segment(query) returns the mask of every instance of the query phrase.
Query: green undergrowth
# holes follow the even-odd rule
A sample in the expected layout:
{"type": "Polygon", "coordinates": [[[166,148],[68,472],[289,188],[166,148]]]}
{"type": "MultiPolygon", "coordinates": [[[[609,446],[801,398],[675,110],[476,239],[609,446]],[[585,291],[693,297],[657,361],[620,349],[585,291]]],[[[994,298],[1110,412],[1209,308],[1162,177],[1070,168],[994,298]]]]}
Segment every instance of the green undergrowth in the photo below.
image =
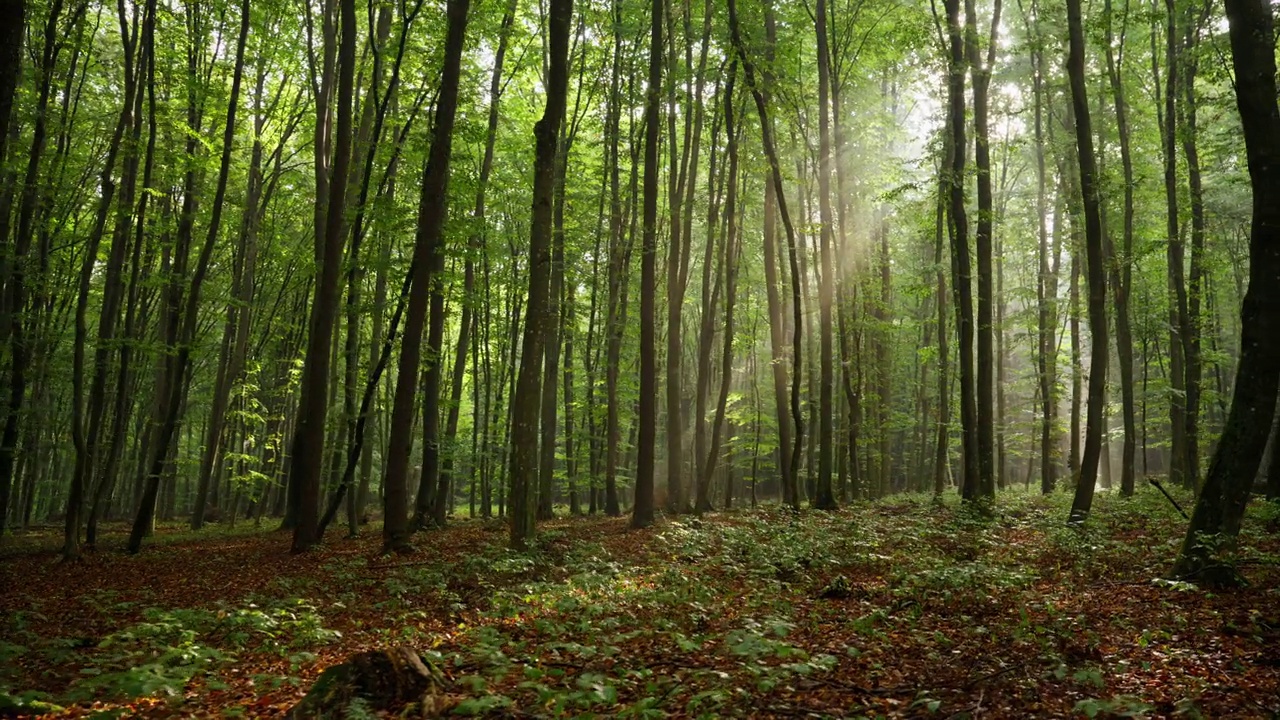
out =
{"type": "MultiPolygon", "coordinates": [[[[77,675],[58,693],[27,692],[0,674],[0,706],[169,697],[215,692],[250,676],[256,692],[300,692],[319,666],[359,647],[405,645],[416,648],[449,678],[452,714],[496,717],[515,709],[541,716],[714,717],[768,714],[964,716],[974,696],[1000,681],[1009,698],[1053,697],[1058,711],[1085,716],[1152,716],[1177,713],[1194,718],[1200,686],[1187,685],[1175,699],[1144,693],[1135,678],[1156,666],[1143,655],[1158,648],[1167,657],[1191,656],[1179,643],[1206,641],[1202,605],[1214,596],[1193,585],[1160,580],[1178,549],[1184,522],[1164,497],[1146,489],[1132,499],[1099,492],[1092,517],[1080,527],[1065,524],[1070,498],[1008,492],[991,507],[973,510],[955,500],[909,495],[858,504],[830,513],[779,507],[667,518],[645,533],[593,533],[577,524],[556,524],[524,552],[505,548],[505,533],[487,527],[465,551],[437,556],[426,550],[404,562],[354,554],[329,556],[310,573],[274,577],[263,594],[197,608],[157,608],[102,592],[93,602],[118,608],[136,619],[101,638],[42,637],[29,630],[32,613],[11,613],[0,649],[0,665],[74,666],[77,675]],[[1114,599],[1111,587],[1136,588],[1142,599],[1107,610],[1105,625],[1090,614],[1114,599]],[[796,703],[805,695],[828,699],[818,710],[796,703]]],[[[1237,554],[1266,567],[1277,562],[1274,506],[1252,508],[1237,554]]],[[[1267,617],[1241,629],[1271,643],[1267,617]]]]}

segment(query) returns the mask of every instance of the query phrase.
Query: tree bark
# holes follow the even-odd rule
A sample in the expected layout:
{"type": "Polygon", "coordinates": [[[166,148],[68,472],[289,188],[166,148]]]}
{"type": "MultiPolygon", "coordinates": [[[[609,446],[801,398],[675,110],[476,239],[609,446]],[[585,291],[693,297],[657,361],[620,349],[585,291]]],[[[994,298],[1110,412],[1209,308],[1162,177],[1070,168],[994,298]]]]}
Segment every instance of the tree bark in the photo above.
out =
{"type": "MultiPolygon", "coordinates": [[[[635,495],[631,524],[635,528],[647,527],[654,521],[655,487],[654,473],[657,414],[656,332],[655,308],[657,287],[656,276],[658,181],[659,106],[662,77],[663,17],[663,0],[653,0],[651,7],[650,50],[646,95],[643,194],[643,222],[640,325],[640,366],[635,495]]],[[[679,412],[677,407],[668,412],[679,412]]]]}
{"type": "Polygon", "coordinates": [[[1132,278],[1134,227],[1134,172],[1128,118],[1128,107],[1122,80],[1124,44],[1128,20],[1128,8],[1127,4],[1117,52],[1113,34],[1111,2],[1107,0],[1104,8],[1107,32],[1106,61],[1113,98],[1124,183],[1123,240],[1119,255],[1112,253],[1111,279],[1116,315],[1116,340],[1119,365],[1124,429],[1121,475],[1121,493],[1130,497],[1135,491],[1136,409],[1134,390],[1133,347],[1129,302],[1132,278]]]}
{"type": "Polygon", "coordinates": [[[994,3],[986,64],[982,63],[977,43],[975,0],[965,0],[966,30],[966,47],[973,87],[975,151],[975,165],[977,173],[978,217],[975,236],[977,260],[977,426],[978,478],[977,497],[990,499],[995,496],[995,483],[994,370],[996,359],[994,354],[992,242],[994,215],[989,144],[988,91],[997,43],[1001,4],[1000,0],[994,3]]]}
{"type": "Polygon", "coordinates": [[[1176,576],[1187,579],[1212,582],[1223,553],[1232,549],[1262,456],[1275,410],[1280,361],[1280,110],[1277,106],[1276,69],[1270,4],[1261,0],[1226,0],[1236,99],[1243,129],[1253,195],[1250,240],[1249,285],[1242,304],[1240,357],[1230,410],[1195,507],[1181,551],[1172,571],[1176,576]],[[1205,542],[1212,535],[1221,535],[1217,542],[1205,542]]]}
{"type": "MultiPolygon", "coordinates": [[[[832,485],[834,433],[834,377],[832,307],[834,299],[834,267],[832,252],[833,219],[830,182],[832,160],[828,108],[831,82],[827,24],[827,0],[817,0],[817,11],[815,21],[817,44],[819,83],[818,101],[819,119],[819,155],[820,261],[821,272],[819,294],[821,361],[819,397],[819,450],[817,491],[813,501],[816,509],[831,510],[838,508],[832,485]]],[[[726,359],[726,373],[730,370],[726,359]]]]}
{"type": "Polygon", "coordinates": [[[952,257],[952,286],[957,322],[961,399],[962,448],[964,464],[961,485],[962,496],[967,500],[976,500],[980,495],[979,441],[974,360],[974,325],[972,287],[972,269],[970,257],[964,183],[967,145],[965,129],[965,60],[960,19],[960,0],[945,0],[950,50],[948,95],[948,123],[951,133],[951,161],[949,183],[949,222],[952,257]]]}
{"type": "Polygon", "coordinates": [[[521,350],[521,361],[511,402],[510,507],[510,539],[513,547],[523,547],[532,540],[536,529],[536,483],[538,464],[538,423],[546,315],[550,286],[553,213],[558,139],[566,108],[568,77],[568,39],[572,13],[572,0],[550,0],[548,22],[549,68],[545,78],[546,102],[543,117],[535,124],[535,162],[529,250],[529,287],[521,350]]]}
{"type": "Polygon", "coordinates": [[[1088,289],[1088,305],[1091,345],[1086,431],[1079,476],[1071,512],[1072,522],[1081,522],[1089,515],[1096,482],[1102,442],[1107,365],[1109,356],[1106,308],[1106,282],[1100,207],[1090,114],[1086,91],[1083,24],[1080,0],[1068,0],[1069,50],[1067,68],[1070,83],[1085,221],[1085,249],[1088,289]]]}
{"type": "MultiPolygon", "coordinates": [[[[447,9],[448,25],[439,96],[437,100],[432,139],[421,189],[404,332],[391,418],[389,444],[384,483],[384,513],[383,552],[402,552],[409,549],[409,529],[407,521],[407,485],[408,465],[412,444],[412,417],[421,356],[422,331],[432,282],[440,281],[434,254],[443,252],[440,243],[446,217],[453,130],[457,105],[469,0],[450,0],[447,9]]],[[[425,465],[422,469],[424,477],[429,470],[425,465]]]]}

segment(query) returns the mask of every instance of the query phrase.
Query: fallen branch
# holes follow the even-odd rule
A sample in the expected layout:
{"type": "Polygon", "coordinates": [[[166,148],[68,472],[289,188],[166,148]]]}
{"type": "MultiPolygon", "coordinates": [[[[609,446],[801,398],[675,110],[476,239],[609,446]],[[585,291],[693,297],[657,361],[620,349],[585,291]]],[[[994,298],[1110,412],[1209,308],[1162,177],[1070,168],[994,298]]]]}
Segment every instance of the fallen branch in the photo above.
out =
{"type": "Polygon", "coordinates": [[[1155,486],[1169,501],[1178,511],[1184,519],[1191,520],[1187,514],[1179,504],[1170,494],[1157,479],[1149,477],[1146,479],[1150,484],[1155,486]]]}

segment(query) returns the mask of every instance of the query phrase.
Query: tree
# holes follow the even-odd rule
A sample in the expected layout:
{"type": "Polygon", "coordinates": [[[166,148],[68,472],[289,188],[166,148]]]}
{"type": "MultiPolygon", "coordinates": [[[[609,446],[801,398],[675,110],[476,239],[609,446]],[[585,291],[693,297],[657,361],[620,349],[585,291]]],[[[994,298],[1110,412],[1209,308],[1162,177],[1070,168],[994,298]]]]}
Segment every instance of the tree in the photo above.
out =
{"type": "Polygon", "coordinates": [[[1241,309],[1240,357],[1230,410],[1204,479],[1173,574],[1181,578],[1212,583],[1235,580],[1221,563],[1233,545],[1266,444],[1280,380],[1280,286],[1276,281],[1280,276],[1280,110],[1277,105],[1276,64],[1271,40],[1273,21],[1269,4],[1258,0],[1226,0],[1237,106],[1241,120],[1253,197],[1249,242],[1248,288],[1241,309]]]}
{"type": "Polygon", "coordinates": [[[292,552],[305,552],[315,543],[318,535],[321,472],[328,410],[331,349],[340,291],[339,281],[345,244],[344,217],[351,156],[356,34],[355,0],[338,0],[340,24],[337,72],[337,104],[333,162],[327,177],[329,188],[324,226],[316,226],[316,252],[320,261],[311,309],[296,428],[290,447],[289,485],[290,503],[295,508],[297,523],[294,529],[292,552]]]}
{"type": "Polygon", "coordinates": [[[818,98],[819,122],[819,178],[821,277],[819,294],[821,354],[819,452],[819,466],[815,507],[824,510],[836,509],[837,504],[832,485],[834,432],[834,387],[832,310],[834,281],[834,265],[832,259],[832,244],[833,222],[830,185],[831,165],[828,107],[830,88],[830,65],[827,25],[827,0],[818,0],[815,24],[817,43],[819,86],[818,98]]]}
{"type": "Polygon", "coordinates": [[[1115,303],[1117,356],[1119,363],[1124,431],[1121,480],[1122,493],[1126,496],[1134,494],[1136,439],[1137,433],[1133,362],[1133,345],[1129,301],[1129,295],[1133,284],[1132,267],[1134,250],[1135,194],[1135,182],[1128,115],[1129,111],[1122,78],[1125,39],[1128,17],[1127,3],[1117,49],[1113,27],[1112,9],[1109,0],[1104,8],[1107,35],[1106,58],[1108,76],[1112,91],[1124,185],[1122,245],[1119,253],[1110,252],[1110,279],[1115,303]]]}
{"type": "Polygon", "coordinates": [[[526,303],[519,370],[512,401],[510,470],[510,536],[513,547],[523,547],[533,538],[536,528],[536,482],[538,466],[538,422],[541,394],[541,372],[551,268],[551,237],[553,230],[553,208],[558,140],[567,104],[569,31],[572,17],[572,0],[550,0],[547,19],[548,69],[544,82],[546,101],[544,115],[534,126],[535,150],[532,214],[530,226],[528,299],[526,303]]]}
{"type": "MultiPolygon", "coordinates": [[[[17,447],[21,406],[25,396],[25,382],[19,382],[21,375],[15,375],[13,370],[19,367],[19,359],[26,349],[20,346],[22,339],[21,301],[23,297],[23,285],[12,278],[14,260],[6,257],[2,259],[8,276],[2,279],[10,297],[0,302],[7,318],[10,341],[16,343],[11,347],[10,394],[5,400],[5,424],[0,436],[0,537],[4,536],[10,503],[17,447]]],[[[9,129],[13,112],[13,100],[18,81],[23,32],[25,25],[25,0],[3,0],[0,4],[0,53],[0,163],[8,157],[9,129]]],[[[0,222],[0,240],[8,235],[8,215],[6,206],[5,219],[0,222]]]]}
{"type": "MultiPolygon", "coordinates": [[[[444,251],[439,247],[446,217],[453,128],[456,113],[462,53],[465,40],[469,0],[450,0],[446,11],[449,19],[439,98],[437,102],[431,145],[420,193],[416,234],[409,281],[410,286],[404,332],[391,418],[384,505],[383,552],[401,552],[409,549],[406,486],[409,456],[411,450],[412,416],[419,372],[422,333],[431,283],[443,266],[433,255],[444,251]]],[[[424,465],[424,489],[428,469],[424,465]]],[[[428,362],[438,363],[438,358],[428,358],[428,362]]]]}
{"type": "Polygon", "coordinates": [[[650,53],[646,93],[643,196],[643,222],[640,325],[640,363],[637,460],[634,504],[631,525],[636,528],[646,527],[654,521],[654,472],[657,414],[656,395],[657,391],[655,326],[656,280],[656,251],[658,187],[659,98],[662,78],[663,16],[662,0],[653,0],[651,7],[650,53]]]}
{"type": "Polygon", "coordinates": [[[961,392],[960,413],[962,429],[963,475],[961,483],[962,496],[967,500],[976,500],[980,495],[980,456],[974,362],[974,327],[972,285],[972,263],[970,257],[964,183],[966,159],[965,106],[964,87],[965,56],[960,21],[960,0],[947,0],[945,4],[947,17],[950,53],[948,69],[948,125],[951,135],[950,151],[951,163],[948,174],[949,196],[948,218],[951,247],[952,283],[959,341],[959,380],[961,392]]]}
{"type": "Polygon", "coordinates": [[[965,0],[965,45],[973,86],[975,153],[975,166],[977,174],[978,216],[975,238],[978,277],[977,320],[977,373],[976,382],[978,478],[977,497],[989,499],[995,496],[995,485],[994,376],[993,340],[994,336],[993,307],[992,239],[994,220],[994,207],[991,178],[990,142],[988,92],[997,44],[999,23],[1002,5],[1000,0],[994,2],[986,62],[982,63],[977,42],[975,0],[965,0]]]}
{"type": "Polygon", "coordinates": [[[1081,522],[1088,516],[1092,502],[1102,447],[1103,417],[1107,368],[1109,354],[1106,308],[1106,277],[1097,176],[1090,111],[1088,104],[1085,75],[1085,49],[1081,5],[1080,0],[1067,0],[1069,51],[1066,65],[1070,83],[1081,191],[1085,218],[1085,249],[1088,292],[1088,309],[1091,343],[1087,414],[1085,440],[1071,513],[1072,522],[1081,522]]]}

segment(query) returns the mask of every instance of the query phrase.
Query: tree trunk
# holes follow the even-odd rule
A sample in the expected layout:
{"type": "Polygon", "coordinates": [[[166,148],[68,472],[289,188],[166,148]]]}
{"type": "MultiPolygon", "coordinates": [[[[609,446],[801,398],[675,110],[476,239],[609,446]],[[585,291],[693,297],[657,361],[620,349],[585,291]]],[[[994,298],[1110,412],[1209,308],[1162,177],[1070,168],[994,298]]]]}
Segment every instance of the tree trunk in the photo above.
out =
{"type": "MultiPolygon", "coordinates": [[[[654,521],[655,487],[654,473],[657,414],[656,326],[655,309],[657,287],[656,276],[658,181],[659,103],[662,77],[663,19],[663,0],[652,0],[651,10],[650,53],[646,94],[643,195],[643,223],[640,325],[640,366],[635,493],[631,525],[636,528],[646,527],[654,521]]],[[[678,408],[671,408],[668,412],[678,412],[678,408]]]]}
{"type": "Polygon", "coordinates": [[[1199,454],[1201,387],[1203,373],[1201,348],[1202,326],[1201,308],[1205,277],[1203,263],[1206,223],[1199,155],[1195,84],[1198,70],[1197,49],[1201,29],[1208,17],[1211,4],[1204,2],[1199,17],[1194,17],[1194,7],[1188,7],[1184,44],[1180,59],[1183,63],[1182,87],[1185,97],[1180,109],[1181,138],[1186,160],[1191,218],[1191,253],[1184,334],[1186,413],[1186,468],[1192,486],[1198,485],[1200,465],[1199,454]]]}
{"type": "MultiPolygon", "coordinates": [[[[412,444],[412,417],[421,356],[421,339],[432,281],[444,282],[428,266],[440,268],[432,254],[444,252],[440,246],[446,214],[453,129],[456,111],[469,0],[450,0],[447,7],[448,27],[441,78],[440,94],[437,103],[431,145],[424,174],[419,204],[417,230],[409,280],[410,286],[399,367],[392,409],[389,443],[384,482],[384,513],[383,552],[400,552],[408,550],[407,497],[408,465],[412,444]]],[[[428,358],[428,362],[437,363],[438,359],[428,358]]]]}
{"type": "Polygon", "coordinates": [[[1172,571],[1176,576],[1197,581],[1236,580],[1213,577],[1224,573],[1213,570],[1222,562],[1221,553],[1231,551],[1262,456],[1275,410],[1280,361],[1280,216],[1280,113],[1278,109],[1271,5],[1260,0],[1226,0],[1236,97],[1244,135],[1253,196],[1250,242],[1249,285],[1241,309],[1241,350],[1231,407],[1194,510],[1181,551],[1172,571]],[[1218,542],[1206,543],[1204,535],[1222,535],[1218,542]]]}
{"type": "MultiPolygon", "coordinates": [[[[1171,446],[1170,480],[1187,487],[1194,486],[1194,473],[1188,465],[1189,455],[1187,434],[1186,344],[1190,335],[1184,269],[1185,259],[1183,241],[1179,232],[1177,176],[1177,119],[1178,71],[1176,10],[1174,0],[1166,0],[1166,79],[1163,112],[1157,110],[1162,132],[1162,145],[1167,212],[1166,228],[1170,330],[1169,355],[1171,446]]],[[[1158,62],[1153,51],[1153,71],[1158,62]]],[[[1157,70],[1156,87],[1160,85],[1157,70]]]]}
{"type": "MultiPolygon", "coordinates": [[[[737,197],[738,185],[738,129],[735,125],[734,110],[734,84],[737,67],[737,61],[731,59],[724,91],[724,114],[727,143],[728,164],[726,181],[727,188],[724,212],[726,227],[722,250],[722,261],[725,279],[725,307],[721,377],[715,416],[711,426],[710,444],[698,485],[697,512],[711,511],[710,488],[719,460],[722,432],[733,373],[734,312],[736,296],[737,268],[741,252],[738,237],[737,197]]],[[[726,508],[730,500],[726,494],[726,508]]]]}
{"type": "Polygon", "coordinates": [[[1070,517],[1073,522],[1083,522],[1091,508],[1101,451],[1107,368],[1109,349],[1107,334],[1105,267],[1100,207],[1090,114],[1086,93],[1083,23],[1080,0],[1068,0],[1069,51],[1067,69],[1070,81],[1085,222],[1085,247],[1088,289],[1088,303],[1091,343],[1087,420],[1079,476],[1070,517]]]}
{"type": "MultiPolygon", "coordinates": [[[[1035,148],[1037,171],[1038,260],[1037,287],[1038,332],[1036,358],[1041,407],[1040,448],[1041,492],[1048,495],[1055,490],[1057,463],[1054,450],[1056,445],[1054,434],[1057,412],[1057,387],[1055,327],[1058,315],[1056,306],[1058,278],[1052,270],[1057,264],[1050,262],[1050,245],[1047,225],[1048,209],[1047,196],[1046,143],[1044,130],[1045,80],[1046,72],[1038,2],[1032,5],[1035,18],[1033,30],[1034,40],[1032,44],[1033,88],[1035,111],[1035,148]]],[[[1057,222],[1054,234],[1060,233],[1057,222]]]]}
{"type": "MultiPolygon", "coordinates": [[[[819,397],[819,452],[817,490],[814,500],[814,508],[833,511],[838,505],[832,487],[834,432],[834,375],[832,309],[834,298],[834,266],[832,255],[833,214],[831,204],[830,178],[832,161],[828,110],[831,80],[827,28],[827,0],[817,0],[816,29],[819,82],[818,104],[819,116],[819,155],[820,261],[821,273],[819,290],[821,362],[819,397]]],[[[725,373],[729,372],[727,352],[725,373]]]]}
{"type": "Polygon", "coordinates": [[[975,236],[977,259],[977,427],[978,477],[977,498],[993,498],[995,494],[995,471],[994,384],[993,371],[997,360],[994,355],[992,243],[994,212],[990,162],[987,94],[995,55],[1001,8],[1000,0],[994,3],[986,65],[982,64],[977,43],[975,0],[965,0],[966,30],[966,47],[973,87],[975,151],[975,164],[977,172],[978,216],[975,236]]]}
{"type": "Polygon", "coordinates": [[[545,78],[546,104],[543,117],[535,124],[535,165],[529,251],[529,288],[521,349],[521,359],[515,391],[511,399],[510,510],[510,537],[513,547],[523,547],[533,538],[536,527],[536,483],[538,464],[538,421],[547,306],[549,301],[554,202],[558,137],[565,113],[568,81],[568,38],[572,12],[572,0],[550,0],[548,19],[549,68],[545,78]]]}
{"type": "MultiPolygon", "coordinates": [[[[175,437],[190,382],[190,355],[197,331],[201,290],[217,243],[230,168],[246,43],[249,30],[250,0],[244,0],[240,8],[241,24],[237,45],[231,90],[223,136],[222,155],[209,228],[192,274],[184,305],[179,316],[180,297],[175,287],[170,303],[167,336],[176,347],[176,355],[166,362],[164,376],[158,385],[157,428],[155,432],[154,452],[147,475],[143,500],[129,539],[128,549],[132,554],[139,551],[143,537],[153,523],[155,502],[171,451],[176,451],[175,437]]],[[[184,198],[183,216],[180,221],[179,236],[185,235],[187,239],[179,238],[179,245],[188,245],[195,208],[194,197],[184,198]]],[[[185,266],[187,250],[183,247],[174,265],[180,270],[185,266]]],[[[192,170],[187,177],[188,190],[193,185],[192,170]]],[[[194,60],[189,58],[189,68],[194,77],[194,60]]],[[[190,141],[187,148],[194,153],[194,145],[190,141]]],[[[198,128],[198,121],[191,125],[198,128]]]]}
{"type": "Polygon", "coordinates": [[[353,89],[357,24],[354,0],[339,0],[340,30],[337,67],[338,84],[333,163],[327,178],[325,223],[316,227],[316,253],[320,260],[311,309],[307,347],[303,366],[297,424],[290,447],[289,487],[297,518],[292,545],[293,552],[307,551],[317,541],[325,428],[329,407],[328,389],[331,361],[331,350],[340,291],[339,282],[345,244],[344,217],[352,145],[353,89]]]}
{"type": "MultiPolygon", "coordinates": [[[[787,207],[779,161],[774,139],[766,92],[757,84],[755,68],[746,51],[738,19],[735,0],[730,0],[728,5],[733,46],[743,65],[746,80],[754,99],[761,125],[762,144],[770,166],[770,181],[778,212],[781,217],[787,237],[792,278],[793,366],[792,389],[790,401],[792,419],[795,425],[795,436],[790,450],[781,450],[784,458],[789,457],[789,462],[781,463],[787,467],[782,476],[785,501],[797,510],[801,502],[797,480],[800,451],[803,446],[803,420],[800,407],[799,391],[803,358],[801,344],[803,325],[800,290],[797,237],[787,207]]],[[[766,225],[765,236],[767,245],[770,234],[766,225]]],[[[775,317],[776,325],[781,325],[780,318],[775,317]]],[[[786,446],[780,435],[780,447],[786,446]]],[[[767,256],[770,249],[766,246],[765,251],[767,256]]],[[[784,424],[780,414],[780,427],[784,424]]]]}
{"type": "Polygon", "coordinates": [[[967,145],[965,129],[965,59],[960,20],[960,0],[946,0],[950,51],[948,97],[948,122],[951,133],[951,162],[949,182],[950,205],[949,209],[953,299],[956,309],[961,395],[962,450],[964,461],[964,470],[961,483],[962,495],[967,500],[976,500],[980,495],[980,456],[974,360],[974,326],[972,287],[972,270],[970,257],[964,183],[967,145]]]}
{"type": "MultiPolygon", "coordinates": [[[[1112,253],[1111,278],[1116,314],[1116,341],[1119,364],[1124,432],[1121,471],[1121,491],[1124,496],[1131,496],[1135,489],[1136,411],[1134,390],[1133,345],[1129,305],[1129,296],[1132,285],[1132,274],[1134,227],[1134,172],[1128,120],[1128,108],[1122,81],[1122,63],[1117,61],[1112,25],[1111,0],[1107,0],[1104,8],[1107,32],[1106,55],[1107,68],[1113,97],[1124,182],[1123,241],[1119,255],[1112,253]]],[[[1122,29],[1118,51],[1123,61],[1125,31],[1122,29]]],[[[1124,25],[1127,29],[1128,7],[1126,3],[1124,25]]]]}

